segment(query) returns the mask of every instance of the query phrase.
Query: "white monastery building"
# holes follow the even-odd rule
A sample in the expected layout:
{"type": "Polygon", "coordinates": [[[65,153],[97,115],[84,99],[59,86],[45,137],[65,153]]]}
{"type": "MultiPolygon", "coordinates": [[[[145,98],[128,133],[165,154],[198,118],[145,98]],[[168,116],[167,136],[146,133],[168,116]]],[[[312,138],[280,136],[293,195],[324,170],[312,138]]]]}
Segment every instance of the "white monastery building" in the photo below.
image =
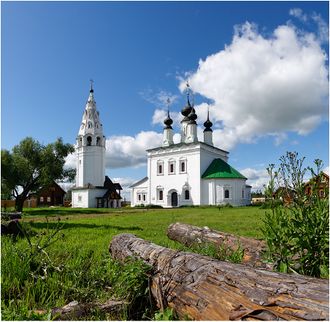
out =
{"type": "Polygon", "coordinates": [[[212,123],[209,118],[209,111],[204,126],[204,142],[198,141],[197,134],[197,117],[194,107],[190,102],[189,97],[190,93],[189,84],[187,84],[187,103],[181,112],[183,118],[181,122],[181,142],[174,145],[173,138],[172,120],[169,113],[164,121],[163,142],[161,147],[147,150],[147,176],[131,186],[131,206],[152,204],[164,207],[175,207],[187,205],[219,205],[230,204],[234,206],[250,205],[251,201],[251,186],[245,184],[248,179],[228,164],[228,152],[218,148],[213,145],[212,123]]]}
{"type": "Polygon", "coordinates": [[[122,189],[119,183],[113,183],[108,176],[105,176],[105,139],[101,122],[99,117],[99,113],[96,108],[96,103],[94,97],[94,91],[91,83],[91,88],[82,119],[75,146],[75,150],[77,162],[76,167],[76,184],[72,191],[72,207],[91,208],[99,207],[114,208],[121,207],[121,200],[120,191],[122,189]]]}

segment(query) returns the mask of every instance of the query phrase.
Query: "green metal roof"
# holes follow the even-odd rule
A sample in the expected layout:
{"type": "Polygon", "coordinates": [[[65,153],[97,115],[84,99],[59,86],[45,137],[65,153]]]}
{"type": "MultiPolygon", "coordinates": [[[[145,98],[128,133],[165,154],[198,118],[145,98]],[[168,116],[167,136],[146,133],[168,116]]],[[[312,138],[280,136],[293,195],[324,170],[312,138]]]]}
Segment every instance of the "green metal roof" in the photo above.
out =
{"type": "Polygon", "coordinates": [[[217,158],[212,161],[212,162],[203,174],[202,177],[204,179],[210,179],[225,178],[234,179],[232,178],[239,179],[248,179],[245,177],[235,169],[232,167],[227,163],[221,159],[217,158]]]}

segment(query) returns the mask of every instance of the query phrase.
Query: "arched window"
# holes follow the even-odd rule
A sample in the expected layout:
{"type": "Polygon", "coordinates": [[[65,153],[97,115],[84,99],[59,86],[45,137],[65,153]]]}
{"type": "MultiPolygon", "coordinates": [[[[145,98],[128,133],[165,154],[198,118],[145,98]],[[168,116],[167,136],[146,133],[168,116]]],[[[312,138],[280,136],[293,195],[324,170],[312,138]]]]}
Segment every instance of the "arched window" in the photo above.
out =
{"type": "Polygon", "coordinates": [[[185,200],[189,200],[190,198],[190,194],[189,190],[185,190],[185,200]]]}
{"type": "Polygon", "coordinates": [[[100,145],[101,139],[100,141],[100,137],[97,137],[96,144],[96,145],[100,145]]]}
{"type": "Polygon", "coordinates": [[[90,136],[88,136],[87,139],[87,146],[91,146],[92,141],[92,137],[90,136]]]}
{"type": "Polygon", "coordinates": [[[224,198],[228,199],[230,196],[229,191],[227,188],[224,192],[224,198]]]}

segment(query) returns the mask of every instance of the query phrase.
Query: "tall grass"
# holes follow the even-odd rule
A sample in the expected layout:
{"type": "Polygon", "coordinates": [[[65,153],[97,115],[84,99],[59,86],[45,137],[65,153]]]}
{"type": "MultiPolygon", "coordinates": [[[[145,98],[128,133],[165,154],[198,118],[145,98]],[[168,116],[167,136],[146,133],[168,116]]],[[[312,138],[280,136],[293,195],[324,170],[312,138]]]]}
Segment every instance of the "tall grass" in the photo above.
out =
{"type": "Polygon", "coordinates": [[[86,318],[95,320],[114,319],[141,319],[147,304],[147,274],[148,268],[140,262],[127,262],[124,266],[111,258],[108,251],[108,247],[112,237],[119,233],[129,232],[161,245],[173,248],[182,249],[182,245],[167,238],[166,231],[169,224],[178,221],[225,231],[241,235],[259,237],[260,233],[258,229],[264,212],[256,208],[229,208],[220,210],[215,208],[198,209],[198,208],[143,210],[94,215],[84,214],[76,214],[73,218],[64,212],[59,223],[57,219],[34,218],[32,223],[29,216],[24,224],[26,230],[30,229],[30,242],[25,238],[19,238],[15,241],[9,237],[2,237],[1,283],[2,287],[2,320],[50,320],[50,310],[55,307],[60,307],[74,300],[83,303],[98,302],[102,303],[111,298],[124,299],[130,303],[128,310],[123,312],[116,316],[109,316],[100,312],[95,312],[86,318]],[[47,238],[52,235],[60,238],[54,243],[47,238]],[[62,226],[58,234],[53,234],[62,226]]]}

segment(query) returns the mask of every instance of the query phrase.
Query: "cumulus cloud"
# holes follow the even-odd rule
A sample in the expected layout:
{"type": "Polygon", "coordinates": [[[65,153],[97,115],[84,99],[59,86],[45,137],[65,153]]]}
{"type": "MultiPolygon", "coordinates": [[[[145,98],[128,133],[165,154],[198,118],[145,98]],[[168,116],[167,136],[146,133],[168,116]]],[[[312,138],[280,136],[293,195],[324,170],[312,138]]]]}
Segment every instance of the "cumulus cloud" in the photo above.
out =
{"type": "Polygon", "coordinates": [[[163,134],[152,131],[143,131],[134,136],[112,136],[106,139],[106,167],[110,168],[139,167],[146,164],[146,150],[152,148],[157,147],[161,145],[162,141],[163,134]]]}
{"type": "MultiPolygon", "coordinates": [[[[220,51],[200,61],[197,71],[191,75],[189,81],[192,89],[206,98],[213,101],[210,107],[212,122],[220,126],[215,126],[214,140],[221,148],[230,149],[237,144],[243,142],[247,143],[254,142],[261,136],[269,135],[273,136],[277,145],[286,138],[286,133],[290,131],[303,135],[310,133],[324,119],[328,117],[328,82],[327,57],[315,35],[298,31],[293,25],[283,25],[276,28],[271,36],[267,38],[259,33],[256,25],[247,22],[240,26],[236,26],[232,43],[220,51]]],[[[197,107],[198,112],[206,114],[206,104],[197,107]]],[[[179,87],[185,86],[182,81],[179,87]]]]}
{"type": "Polygon", "coordinates": [[[248,184],[252,186],[252,190],[259,190],[263,191],[264,190],[264,186],[268,184],[269,180],[269,176],[266,169],[260,169],[246,168],[239,171],[241,172],[244,176],[248,178],[247,183],[248,184]]]}
{"type": "MultiPolygon", "coordinates": [[[[164,126],[164,121],[167,116],[167,110],[163,109],[156,109],[152,117],[152,124],[154,125],[159,124],[162,126],[164,126]]],[[[179,127],[182,119],[182,116],[180,112],[176,112],[170,111],[170,116],[173,121],[173,125],[171,126],[178,127],[179,127]]]]}
{"type": "Polygon", "coordinates": [[[137,180],[129,177],[116,177],[111,179],[113,180],[111,181],[120,183],[120,184],[123,189],[121,192],[121,195],[123,199],[129,200],[131,199],[130,195],[131,193],[131,189],[129,188],[133,183],[137,182],[137,180]]]}

